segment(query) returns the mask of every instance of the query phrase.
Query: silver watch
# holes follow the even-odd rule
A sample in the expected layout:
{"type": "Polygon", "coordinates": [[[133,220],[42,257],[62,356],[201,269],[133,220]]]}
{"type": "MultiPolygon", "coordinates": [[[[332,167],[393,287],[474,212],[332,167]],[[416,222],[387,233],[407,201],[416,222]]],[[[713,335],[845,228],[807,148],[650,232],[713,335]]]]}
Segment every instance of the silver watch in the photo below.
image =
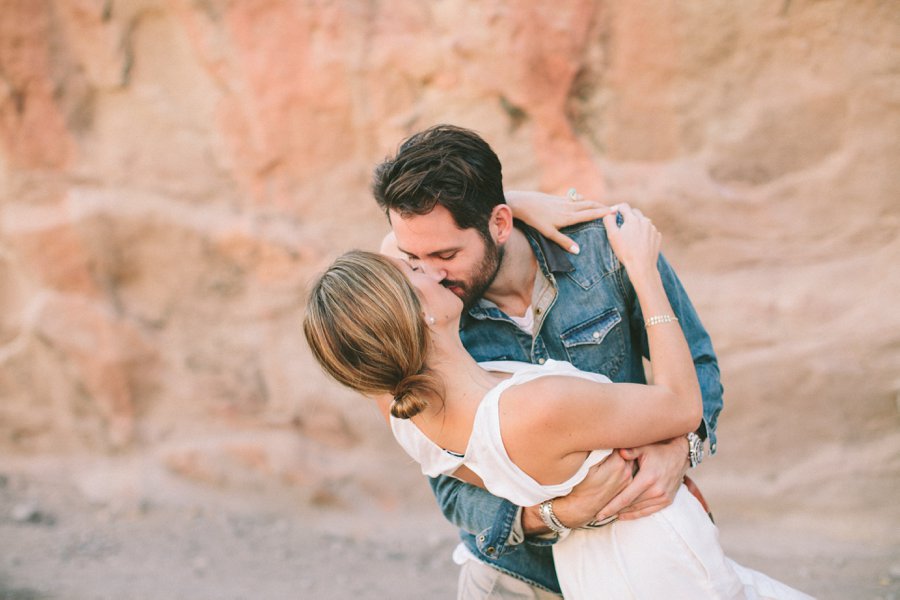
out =
{"type": "Polygon", "coordinates": [[[690,463],[690,467],[693,468],[697,466],[702,462],[704,455],[703,441],[696,433],[692,432],[687,434],[687,438],[689,446],[688,456],[690,463]]]}

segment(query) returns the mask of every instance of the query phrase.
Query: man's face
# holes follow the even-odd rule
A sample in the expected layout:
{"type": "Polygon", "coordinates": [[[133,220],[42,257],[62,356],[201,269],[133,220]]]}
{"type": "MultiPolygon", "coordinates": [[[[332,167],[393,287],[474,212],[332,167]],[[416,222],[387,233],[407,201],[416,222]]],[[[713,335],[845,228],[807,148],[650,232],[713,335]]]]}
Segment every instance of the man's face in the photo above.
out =
{"type": "Polygon", "coordinates": [[[414,264],[418,264],[431,274],[438,277],[443,285],[459,297],[467,308],[483,295],[495,278],[503,251],[495,243],[486,241],[475,228],[460,229],[447,209],[439,204],[430,213],[423,215],[412,215],[405,218],[395,211],[390,211],[390,218],[398,249],[414,264]]]}

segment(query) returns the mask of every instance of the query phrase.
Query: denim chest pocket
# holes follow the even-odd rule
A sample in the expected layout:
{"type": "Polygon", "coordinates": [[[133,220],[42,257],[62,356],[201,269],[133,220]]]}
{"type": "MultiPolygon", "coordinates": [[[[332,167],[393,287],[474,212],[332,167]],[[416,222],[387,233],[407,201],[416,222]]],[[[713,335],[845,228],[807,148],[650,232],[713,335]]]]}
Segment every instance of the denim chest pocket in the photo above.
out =
{"type": "Polygon", "coordinates": [[[611,308],[563,332],[560,337],[568,357],[568,361],[581,370],[603,374],[613,378],[622,366],[626,357],[622,318],[617,308],[611,308]]]}

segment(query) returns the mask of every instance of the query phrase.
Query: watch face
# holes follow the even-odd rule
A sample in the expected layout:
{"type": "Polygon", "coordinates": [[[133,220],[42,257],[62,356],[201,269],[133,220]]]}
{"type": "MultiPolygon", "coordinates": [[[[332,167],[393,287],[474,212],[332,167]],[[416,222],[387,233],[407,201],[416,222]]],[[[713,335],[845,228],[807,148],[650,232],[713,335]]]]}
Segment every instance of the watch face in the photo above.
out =
{"type": "Polygon", "coordinates": [[[688,435],[689,445],[689,459],[692,467],[694,467],[702,462],[703,456],[703,447],[701,438],[693,433],[688,435]]]}

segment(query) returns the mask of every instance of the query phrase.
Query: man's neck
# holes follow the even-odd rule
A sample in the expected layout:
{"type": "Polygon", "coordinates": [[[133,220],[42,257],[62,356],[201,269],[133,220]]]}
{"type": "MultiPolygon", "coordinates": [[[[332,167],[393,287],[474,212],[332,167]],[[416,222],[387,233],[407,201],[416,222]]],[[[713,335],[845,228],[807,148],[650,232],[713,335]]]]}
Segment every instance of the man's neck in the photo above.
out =
{"type": "Polygon", "coordinates": [[[515,228],[505,246],[501,264],[494,280],[484,294],[484,298],[494,303],[506,314],[516,316],[524,316],[531,302],[538,265],[530,244],[524,233],[520,229],[515,228]]]}

